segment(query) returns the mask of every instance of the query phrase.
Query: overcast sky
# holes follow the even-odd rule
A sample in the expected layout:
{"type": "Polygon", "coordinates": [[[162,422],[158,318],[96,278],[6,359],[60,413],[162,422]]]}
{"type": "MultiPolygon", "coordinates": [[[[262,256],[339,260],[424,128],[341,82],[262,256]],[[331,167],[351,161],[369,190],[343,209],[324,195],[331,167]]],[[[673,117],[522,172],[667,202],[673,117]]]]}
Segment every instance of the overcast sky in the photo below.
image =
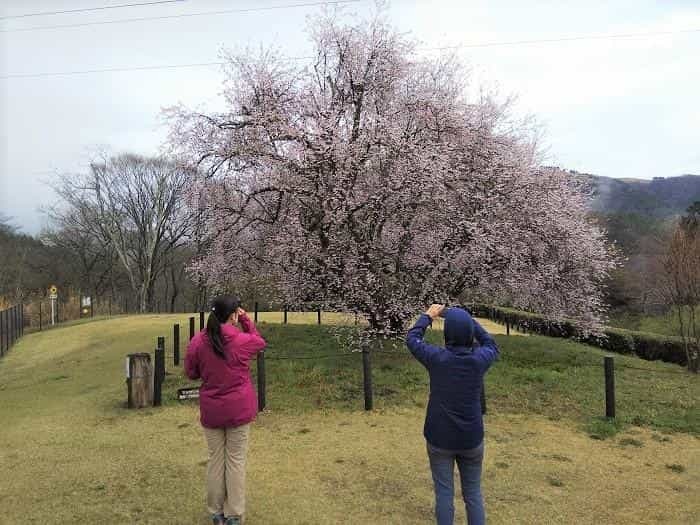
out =
{"type": "MultiPolygon", "coordinates": [[[[577,0],[393,0],[389,15],[394,24],[431,47],[464,44],[459,53],[471,64],[479,81],[498,86],[503,94],[518,94],[518,112],[535,115],[543,125],[551,162],[567,168],[608,176],[646,178],[700,172],[700,0],[577,0]],[[664,35],[532,43],[522,41],[673,31],[664,35]],[[474,44],[510,43],[506,45],[474,46],[474,44]]],[[[159,117],[162,107],[178,103],[218,107],[222,76],[218,66],[93,73],[54,76],[49,73],[217,62],[220,48],[277,44],[291,56],[308,55],[309,45],[304,30],[307,16],[319,7],[308,6],[37,30],[23,29],[240,9],[311,3],[315,0],[189,0],[148,6],[1,19],[0,28],[0,212],[12,216],[25,232],[36,233],[45,221],[37,208],[52,202],[53,195],[46,183],[55,173],[82,170],[97,147],[156,155],[166,134],[159,117]],[[17,78],[37,73],[45,76],[17,78]]],[[[150,2],[155,0],[0,0],[0,17],[150,2]]],[[[349,5],[348,10],[368,13],[374,2],[362,1],[349,5]]]]}

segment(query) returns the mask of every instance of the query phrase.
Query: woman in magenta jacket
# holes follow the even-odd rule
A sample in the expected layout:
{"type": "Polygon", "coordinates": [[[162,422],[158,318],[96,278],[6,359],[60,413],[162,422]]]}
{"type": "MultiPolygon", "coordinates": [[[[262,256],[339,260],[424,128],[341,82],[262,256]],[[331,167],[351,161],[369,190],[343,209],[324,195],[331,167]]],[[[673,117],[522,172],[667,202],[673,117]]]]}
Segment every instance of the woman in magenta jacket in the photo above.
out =
{"type": "Polygon", "coordinates": [[[233,296],[223,295],[215,298],[208,319],[206,330],[196,334],[189,344],[185,360],[185,372],[190,379],[201,379],[200,396],[200,419],[206,439],[209,453],[206,484],[207,492],[207,506],[214,524],[239,525],[242,521],[245,508],[245,465],[250,425],[257,415],[257,397],[251,381],[249,365],[253,357],[266,346],[266,342],[257,331],[254,324],[240,305],[240,301],[233,296]]]}

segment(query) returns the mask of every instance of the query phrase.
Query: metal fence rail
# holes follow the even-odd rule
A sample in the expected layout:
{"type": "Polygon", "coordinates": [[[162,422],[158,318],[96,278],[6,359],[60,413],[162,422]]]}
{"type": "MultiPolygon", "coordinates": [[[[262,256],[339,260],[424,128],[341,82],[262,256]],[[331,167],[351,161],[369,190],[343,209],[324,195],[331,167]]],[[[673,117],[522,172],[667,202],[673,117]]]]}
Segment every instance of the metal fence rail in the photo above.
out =
{"type": "Polygon", "coordinates": [[[0,357],[6,355],[13,344],[23,335],[25,322],[23,305],[19,304],[0,311],[0,357]]]}

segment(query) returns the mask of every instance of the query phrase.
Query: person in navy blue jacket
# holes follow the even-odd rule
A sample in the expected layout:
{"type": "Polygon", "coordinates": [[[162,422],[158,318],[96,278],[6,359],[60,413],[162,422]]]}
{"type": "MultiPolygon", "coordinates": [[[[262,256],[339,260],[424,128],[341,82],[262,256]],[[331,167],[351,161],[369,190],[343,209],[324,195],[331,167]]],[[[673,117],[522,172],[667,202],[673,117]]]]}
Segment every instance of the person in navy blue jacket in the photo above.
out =
{"type": "Polygon", "coordinates": [[[459,470],[467,517],[469,525],[481,525],[485,523],[485,514],[481,489],[481,474],[484,449],[484,431],[480,398],[483,379],[486,372],[499,355],[498,347],[494,339],[464,309],[434,304],[422,315],[408,332],[406,343],[413,356],[428,370],[430,378],[430,392],[424,428],[424,432],[435,491],[435,512],[438,525],[452,525],[454,518],[454,465],[456,461],[459,470]],[[439,316],[444,318],[445,349],[423,341],[426,328],[439,316]]]}

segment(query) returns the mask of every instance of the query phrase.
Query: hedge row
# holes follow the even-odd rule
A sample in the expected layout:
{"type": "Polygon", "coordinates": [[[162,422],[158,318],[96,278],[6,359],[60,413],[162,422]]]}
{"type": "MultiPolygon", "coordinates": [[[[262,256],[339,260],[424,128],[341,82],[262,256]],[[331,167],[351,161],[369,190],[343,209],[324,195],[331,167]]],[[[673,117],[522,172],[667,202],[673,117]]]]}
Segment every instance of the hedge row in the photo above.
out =
{"type": "Polygon", "coordinates": [[[519,331],[554,337],[573,338],[590,345],[609,351],[622,354],[632,354],[647,360],[660,360],[685,366],[688,362],[682,338],[608,327],[600,335],[584,334],[572,323],[565,321],[560,322],[552,321],[532,313],[506,308],[481,305],[474,305],[469,308],[475,316],[487,318],[502,324],[507,324],[519,331]]]}

